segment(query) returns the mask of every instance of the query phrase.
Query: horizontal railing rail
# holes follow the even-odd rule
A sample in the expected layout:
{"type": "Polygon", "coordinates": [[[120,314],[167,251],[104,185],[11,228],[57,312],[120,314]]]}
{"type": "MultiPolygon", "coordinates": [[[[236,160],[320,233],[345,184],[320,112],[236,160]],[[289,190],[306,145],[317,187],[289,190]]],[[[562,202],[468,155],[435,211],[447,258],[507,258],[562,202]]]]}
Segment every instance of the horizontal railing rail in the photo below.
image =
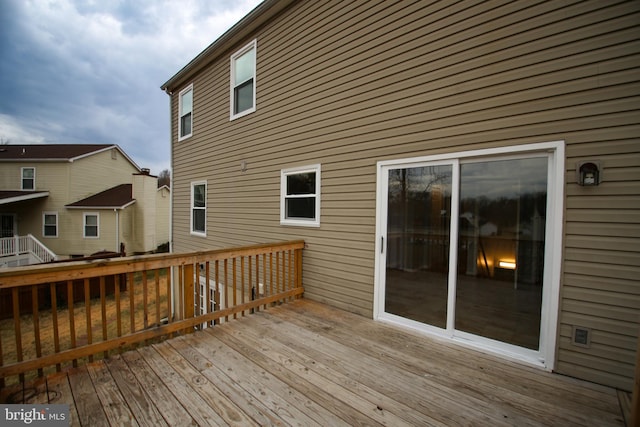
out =
{"type": "Polygon", "coordinates": [[[160,339],[212,326],[249,313],[275,303],[281,303],[302,296],[302,260],[303,240],[182,254],[160,254],[0,269],[0,305],[10,315],[0,321],[0,388],[12,382],[24,381],[26,375],[31,377],[102,357],[154,339],[160,339]],[[20,313],[26,299],[31,302],[31,313],[20,313]]]}
{"type": "Polygon", "coordinates": [[[45,263],[53,261],[56,259],[56,254],[53,252],[32,235],[29,234],[25,236],[17,236],[0,238],[0,257],[21,255],[26,254],[30,254],[36,258],[40,262],[45,263]]]}
{"type": "Polygon", "coordinates": [[[35,237],[29,233],[28,238],[28,251],[34,255],[38,259],[45,263],[53,261],[57,258],[56,254],[47,247],[35,237]]]}

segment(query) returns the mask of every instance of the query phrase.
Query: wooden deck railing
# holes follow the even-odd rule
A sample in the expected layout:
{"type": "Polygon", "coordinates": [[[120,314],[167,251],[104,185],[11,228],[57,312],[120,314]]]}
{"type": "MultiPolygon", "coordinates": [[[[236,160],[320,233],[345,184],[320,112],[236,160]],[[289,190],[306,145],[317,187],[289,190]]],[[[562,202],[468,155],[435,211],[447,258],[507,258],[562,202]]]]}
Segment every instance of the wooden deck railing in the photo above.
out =
{"type": "Polygon", "coordinates": [[[0,388],[15,380],[24,380],[26,375],[33,376],[72,365],[77,366],[78,362],[96,357],[108,357],[110,352],[119,351],[152,339],[190,332],[247,314],[273,303],[284,302],[302,295],[302,258],[303,240],[183,254],[162,254],[0,269],[0,306],[12,308],[0,321],[0,388]],[[30,313],[20,313],[26,297],[32,301],[30,313]]]}

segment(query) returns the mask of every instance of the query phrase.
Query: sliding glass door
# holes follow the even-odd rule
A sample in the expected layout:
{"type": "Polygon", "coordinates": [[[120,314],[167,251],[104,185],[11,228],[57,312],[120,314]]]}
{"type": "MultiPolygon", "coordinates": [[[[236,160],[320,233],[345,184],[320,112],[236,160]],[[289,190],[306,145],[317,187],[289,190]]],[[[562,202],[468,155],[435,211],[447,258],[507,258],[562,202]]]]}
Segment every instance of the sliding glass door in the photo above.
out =
{"type": "Polygon", "coordinates": [[[450,237],[452,169],[451,165],[433,165],[391,169],[388,178],[387,257],[386,280],[387,285],[385,298],[387,311],[396,315],[441,328],[446,328],[450,237]]]}
{"type": "Polygon", "coordinates": [[[381,244],[378,279],[377,302],[382,317],[456,338],[483,343],[488,346],[535,356],[539,354],[545,338],[550,332],[542,318],[552,299],[543,297],[550,291],[546,262],[550,257],[547,241],[549,192],[552,185],[549,178],[553,157],[549,151],[476,157],[472,156],[433,161],[394,162],[379,169],[380,206],[379,225],[381,244]]]}

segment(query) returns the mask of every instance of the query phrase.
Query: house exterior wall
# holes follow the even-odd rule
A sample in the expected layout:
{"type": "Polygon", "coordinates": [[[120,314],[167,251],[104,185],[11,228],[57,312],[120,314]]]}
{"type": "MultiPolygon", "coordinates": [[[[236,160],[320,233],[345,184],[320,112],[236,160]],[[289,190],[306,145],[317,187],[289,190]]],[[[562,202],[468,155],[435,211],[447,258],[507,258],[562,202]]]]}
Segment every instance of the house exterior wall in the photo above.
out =
{"type": "Polygon", "coordinates": [[[134,233],[137,216],[134,204],[120,211],[119,218],[119,232],[120,240],[125,246],[125,252],[128,254],[135,252],[135,246],[134,241],[135,237],[134,233]]]}
{"type": "Polygon", "coordinates": [[[156,225],[155,236],[157,245],[161,245],[169,242],[170,238],[170,220],[171,198],[171,193],[168,187],[164,186],[156,190],[156,225]]]}
{"type": "Polygon", "coordinates": [[[133,174],[133,198],[137,200],[134,206],[135,216],[133,231],[135,236],[133,240],[134,246],[131,250],[135,252],[149,252],[157,248],[156,237],[156,207],[157,177],[143,174],[133,174]]]}
{"type": "Polygon", "coordinates": [[[640,134],[638,103],[640,96],[640,2],[505,2],[415,3],[375,1],[346,3],[298,1],[232,46],[224,46],[205,68],[171,88],[172,94],[173,251],[181,252],[288,239],[305,239],[304,278],[305,296],[366,316],[373,315],[376,207],[376,163],[380,161],[561,140],[566,144],[563,222],[564,226],[556,372],[625,389],[631,389],[639,327],[640,278],[640,134]],[[283,226],[279,223],[280,173],[282,169],[321,163],[321,227],[314,228],[283,226]],[[229,56],[255,38],[257,42],[257,111],[230,122],[229,117],[229,56]],[[190,234],[190,183],[207,181],[206,238],[190,234]],[[193,83],[193,137],[177,141],[178,92],[193,83]],[[603,163],[603,183],[597,187],[580,187],[575,179],[576,162],[591,159],[603,163]],[[591,347],[583,348],[570,344],[573,325],[591,328],[591,347]]]}
{"type": "Polygon", "coordinates": [[[21,168],[26,167],[35,167],[35,191],[49,191],[49,196],[41,199],[0,206],[0,212],[13,213],[17,215],[17,231],[19,235],[32,234],[55,253],[63,253],[69,243],[65,238],[66,232],[72,226],[64,216],[65,206],[68,202],[69,193],[68,191],[69,163],[18,162],[14,163],[3,163],[1,168],[0,177],[4,189],[11,190],[21,190],[21,168]],[[43,212],[58,212],[58,237],[44,237],[43,232],[43,212]]]}
{"type": "Polygon", "coordinates": [[[87,256],[100,251],[109,251],[118,252],[118,246],[116,230],[116,212],[111,209],[88,209],[77,209],[69,210],[65,215],[73,226],[67,233],[66,239],[73,243],[68,251],[74,251],[64,255],[80,255],[87,256]],[[99,218],[99,238],[84,237],[83,217],[85,213],[98,214],[99,218]]]}
{"type": "MultiPolygon", "coordinates": [[[[118,245],[115,233],[115,218],[113,210],[108,211],[92,209],[69,209],[65,206],[124,182],[131,182],[131,176],[139,170],[119,151],[109,150],[81,158],[71,162],[28,161],[24,162],[5,162],[0,169],[0,181],[4,190],[21,190],[21,167],[34,167],[36,171],[35,190],[40,191],[49,191],[49,197],[1,206],[0,212],[13,213],[17,214],[18,230],[19,235],[32,234],[62,259],[72,255],[89,255],[100,250],[118,251],[118,245]],[[83,239],[83,219],[82,212],[100,212],[100,239],[83,239]],[[43,212],[58,212],[58,237],[44,237],[43,232],[43,212]]],[[[155,195],[155,189],[150,194],[155,195]]]]}
{"type": "Polygon", "coordinates": [[[127,159],[119,151],[110,149],[90,156],[79,159],[71,163],[68,186],[70,190],[69,199],[72,202],[80,200],[107,189],[123,183],[131,182],[131,175],[140,171],[127,159]]]}

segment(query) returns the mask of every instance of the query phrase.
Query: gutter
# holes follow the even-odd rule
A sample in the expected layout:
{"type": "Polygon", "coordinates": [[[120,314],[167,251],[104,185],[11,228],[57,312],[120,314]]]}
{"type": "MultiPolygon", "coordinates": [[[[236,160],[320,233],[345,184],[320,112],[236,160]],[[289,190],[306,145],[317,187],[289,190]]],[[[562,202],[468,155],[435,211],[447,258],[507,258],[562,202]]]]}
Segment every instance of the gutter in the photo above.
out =
{"type": "Polygon", "coordinates": [[[122,210],[135,203],[136,201],[134,198],[133,200],[124,204],[120,206],[83,206],[70,206],[66,205],[65,208],[70,209],[81,209],[88,210],[86,209],[99,210],[122,210]]]}

